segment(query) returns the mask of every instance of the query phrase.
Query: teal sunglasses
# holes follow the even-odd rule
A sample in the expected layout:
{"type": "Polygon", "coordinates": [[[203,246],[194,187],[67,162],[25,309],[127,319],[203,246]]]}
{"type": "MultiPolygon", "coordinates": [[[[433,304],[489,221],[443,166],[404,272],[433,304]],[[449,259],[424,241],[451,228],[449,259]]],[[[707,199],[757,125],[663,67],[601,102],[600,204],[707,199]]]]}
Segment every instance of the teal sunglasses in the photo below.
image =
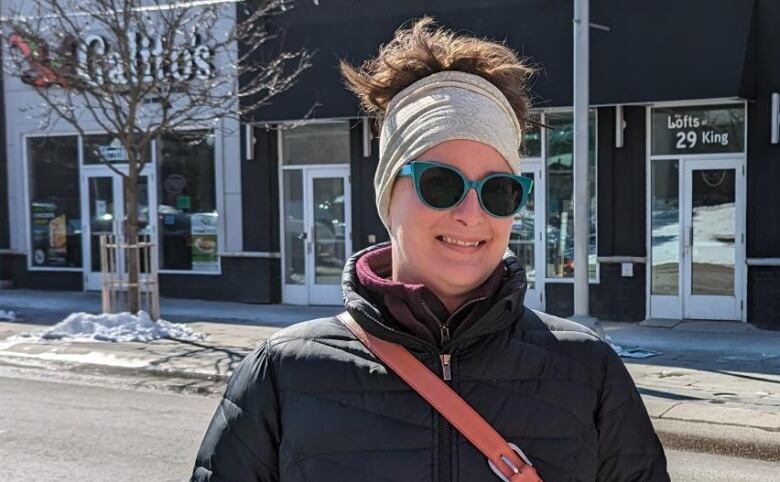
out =
{"type": "Polygon", "coordinates": [[[473,182],[457,169],[448,165],[430,161],[415,160],[403,166],[398,175],[412,177],[415,189],[420,200],[428,207],[439,210],[451,209],[461,203],[471,188],[475,188],[481,208],[492,216],[499,218],[513,216],[524,206],[533,185],[533,179],[507,173],[494,173],[473,182]]]}

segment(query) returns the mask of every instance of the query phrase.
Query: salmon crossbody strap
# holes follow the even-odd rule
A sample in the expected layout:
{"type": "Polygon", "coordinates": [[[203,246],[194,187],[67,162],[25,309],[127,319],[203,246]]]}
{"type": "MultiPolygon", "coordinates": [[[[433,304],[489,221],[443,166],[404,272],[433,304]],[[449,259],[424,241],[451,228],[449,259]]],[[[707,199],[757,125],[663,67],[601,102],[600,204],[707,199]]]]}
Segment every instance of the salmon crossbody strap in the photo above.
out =
{"type": "Polygon", "coordinates": [[[418,393],[444,417],[468,440],[487,457],[491,469],[505,482],[542,482],[535,469],[522,451],[516,446],[505,441],[498,432],[453,390],[429,369],[400,345],[383,340],[368,333],[358,324],[347,311],[336,316],[366,347],[418,393]]]}

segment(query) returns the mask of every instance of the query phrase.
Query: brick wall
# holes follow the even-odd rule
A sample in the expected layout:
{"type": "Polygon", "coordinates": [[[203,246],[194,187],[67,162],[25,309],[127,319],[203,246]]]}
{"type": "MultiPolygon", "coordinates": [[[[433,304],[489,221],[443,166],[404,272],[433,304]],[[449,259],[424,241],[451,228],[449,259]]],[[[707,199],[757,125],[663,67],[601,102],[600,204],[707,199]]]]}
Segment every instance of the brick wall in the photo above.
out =
{"type": "Polygon", "coordinates": [[[252,303],[279,303],[281,299],[280,268],[278,259],[261,258],[221,257],[222,272],[221,276],[207,275],[171,274],[160,274],[160,288],[161,296],[184,298],[252,303]]]}
{"type": "Polygon", "coordinates": [[[27,267],[27,257],[24,255],[5,255],[3,259],[2,267],[3,271],[2,279],[11,279],[11,288],[20,288],[73,291],[79,291],[83,289],[83,272],[53,271],[30,271],[27,267]]]}
{"type": "MultiPolygon", "coordinates": [[[[634,264],[634,276],[627,278],[621,277],[621,265],[616,263],[600,263],[600,282],[596,284],[590,284],[589,299],[590,314],[600,320],[619,321],[640,321],[645,319],[646,308],[645,303],[645,265],[638,263],[634,264]]],[[[573,314],[573,283],[547,283],[545,288],[546,304],[546,311],[556,316],[568,317],[573,314]]]]}
{"type": "Polygon", "coordinates": [[[751,324],[763,329],[780,330],[780,267],[760,266],[749,266],[748,271],[748,294],[747,298],[748,320],[751,324]]]}
{"type": "Polygon", "coordinates": [[[590,310],[591,314],[601,320],[620,321],[640,321],[645,319],[646,310],[645,295],[646,278],[645,273],[645,264],[637,263],[633,265],[633,277],[621,277],[621,264],[613,263],[601,263],[600,268],[600,283],[590,287],[590,310]]]}

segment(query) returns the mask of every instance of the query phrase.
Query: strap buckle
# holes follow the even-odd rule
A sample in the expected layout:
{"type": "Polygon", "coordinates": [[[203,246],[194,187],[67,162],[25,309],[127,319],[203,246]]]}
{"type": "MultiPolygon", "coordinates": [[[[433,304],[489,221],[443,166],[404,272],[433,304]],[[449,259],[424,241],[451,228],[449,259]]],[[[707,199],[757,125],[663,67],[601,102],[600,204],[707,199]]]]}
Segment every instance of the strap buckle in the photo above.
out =
{"type": "MultiPolygon", "coordinates": [[[[534,466],[522,450],[516,445],[512,443],[507,443],[510,448],[529,466],[534,466]]],[[[501,455],[500,458],[503,463],[515,474],[521,473],[521,471],[506,455],[501,455]]],[[[488,464],[492,471],[504,482],[510,482],[489,458],[488,460],[488,464]]]]}

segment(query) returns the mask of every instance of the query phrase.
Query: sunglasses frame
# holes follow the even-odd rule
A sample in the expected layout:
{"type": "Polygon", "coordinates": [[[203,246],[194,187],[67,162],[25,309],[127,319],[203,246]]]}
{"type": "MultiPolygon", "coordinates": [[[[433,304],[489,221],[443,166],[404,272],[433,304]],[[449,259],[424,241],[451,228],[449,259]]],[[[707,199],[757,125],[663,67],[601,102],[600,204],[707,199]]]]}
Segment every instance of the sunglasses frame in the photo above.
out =
{"type": "Polygon", "coordinates": [[[506,173],[496,173],[490,174],[479,180],[473,181],[465,176],[461,171],[454,167],[449,165],[433,161],[413,160],[403,166],[397,175],[400,177],[412,177],[414,186],[418,197],[423,204],[432,209],[439,210],[445,210],[457,207],[466,197],[469,191],[474,188],[477,194],[478,200],[481,207],[488,215],[497,218],[505,218],[513,216],[519,212],[525,205],[533,186],[534,181],[527,177],[506,173]],[[441,208],[430,205],[424,198],[420,190],[420,180],[424,172],[435,167],[447,169],[454,172],[460,176],[463,182],[464,188],[457,202],[448,207],[441,208]],[[482,189],[486,182],[497,177],[505,177],[513,179],[520,183],[523,189],[523,195],[517,208],[512,213],[502,216],[496,215],[486,208],[483,202],[482,193],[482,189]]]}

